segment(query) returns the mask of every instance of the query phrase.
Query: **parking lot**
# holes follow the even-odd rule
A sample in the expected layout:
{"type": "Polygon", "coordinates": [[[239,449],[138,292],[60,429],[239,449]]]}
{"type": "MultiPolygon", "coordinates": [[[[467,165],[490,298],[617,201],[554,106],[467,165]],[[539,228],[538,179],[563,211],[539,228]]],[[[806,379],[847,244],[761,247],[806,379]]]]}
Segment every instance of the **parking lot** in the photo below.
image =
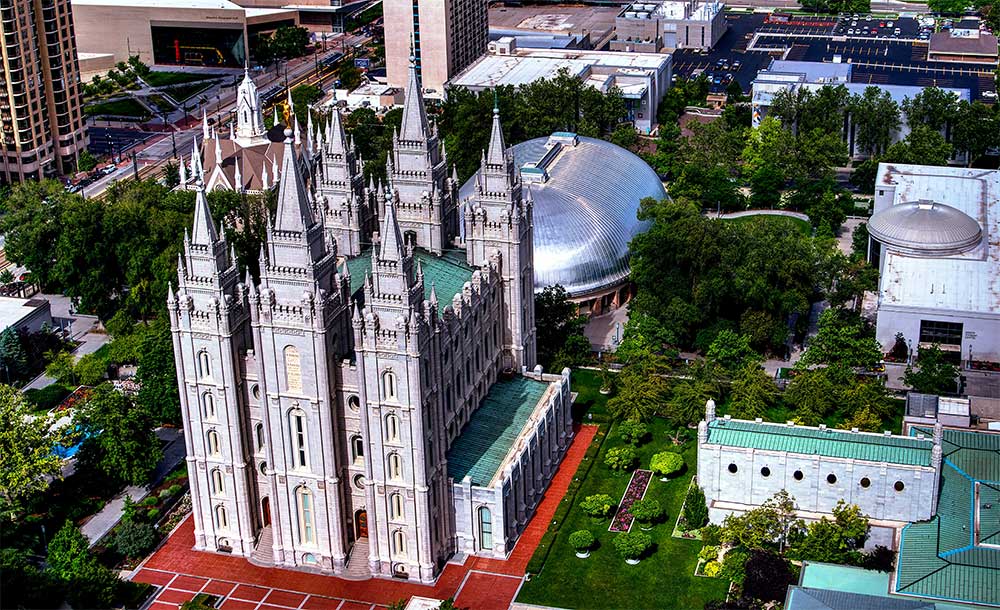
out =
{"type": "Polygon", "coordinates": [[[736,80],[744,91],[748,91],[758,71],[767,67],[772,58],[819,62],[839,61],[852,64],[852,81],[862,83],[969,88],[972,100],[985,98],[983,94],[996,91],[992,66],[927,60],[927,42],[920,37],[929,30],[914,18],[884,19],[867,16],[836,18],[797,16],[787,19],[773,15],[731,13],[726,15],[729,29],[715,49],[707,53],[681,49],[673,54],[675,73],[688,77],[703,73],[709,78],[712,92],[724,91],[730,80],[736,80]]]}

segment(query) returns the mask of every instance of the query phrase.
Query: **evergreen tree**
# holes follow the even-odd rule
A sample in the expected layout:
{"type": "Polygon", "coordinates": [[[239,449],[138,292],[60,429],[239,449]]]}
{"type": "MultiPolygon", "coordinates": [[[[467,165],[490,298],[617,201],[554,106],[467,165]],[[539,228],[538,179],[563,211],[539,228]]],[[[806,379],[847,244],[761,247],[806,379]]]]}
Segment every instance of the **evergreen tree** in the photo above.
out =
{"type": "Polygon", "coordinates": [[[22,346],[20,338],[17,333],[12,327],[7,327],[0,335],[0,365],[4,366],[8,377],[7,381],[17,378],[26,373],[28,368],[27,357],[22,346]]]}

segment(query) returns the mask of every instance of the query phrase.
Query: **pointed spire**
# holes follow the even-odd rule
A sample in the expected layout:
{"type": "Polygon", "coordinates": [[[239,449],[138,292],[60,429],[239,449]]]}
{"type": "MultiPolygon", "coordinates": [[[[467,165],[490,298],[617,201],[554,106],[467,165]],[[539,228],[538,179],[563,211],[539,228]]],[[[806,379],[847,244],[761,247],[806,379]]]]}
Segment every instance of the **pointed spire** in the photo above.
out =
{"type": "Polygon", "coordinates": [[[187,179],[186,164],[182,156],[179,160],[179,182],[181,186],[187,185],[187,179]]]}
{"type": "Polygon", "coordinates": [[[277,184],[279,177],[279,171],[277,157],[272,155],[271,176],[272,180],[277,184]]]}
{"type": "Polygon", "coordinates": [[[244,187],[241,169],[242,161],[242,157],[237,157],[235,161],[234,190],[238,192],[242,192],[244,187]]]}
{"type": "Polygon", "coordinates": [[[335,107],[333,111],[329,125],[328,132],[327,152],[331,154],[343,154],[347,151],[348,147],[339,106],[335,107]]]}
{"type": "Polygon", "coordinates": [[[202,125],[203,135],[203,139],[210,139],[210,131],[207,114],[207,109],[203,109],[203,121],[202,125]]]}
{"type": "Polygon", "coordinates": [[[422,141],[427,138],[428,130],[428,124],[420,82],[416,69],[416,58],[411,53],[409,71],[409,77],[405,92],[404,109],[401,126],[400,138],[405,141],[422,141]]]}
{"type": "Polygon", "coordinates": [[[214,141],[215,162],[217,166],[221,166],[223,163],[223,156],[222,152],[221,143],[217,137],[214,141]]]}
{"type": "Polygon", "coordinates": [[[437,306],[438,300],[436,293],[435,284],[433,280],[432,281],[430,292],[429,300],[433,305],[437,306]]]}
{"type": "Polygon", "coordinates": [[[278,205],[276,214],[275,229],[286,231],[303,231],[313,224],[314,220],[306,189],[299,168],[294,145],[291,139],[292,131],[286,128],[285,133],[285,138],[278,196],[278,205]]]}
{"type": "Polygon", "coordinates": [[[229,137],[230,141],[235,139],[235,135],[234,128],[235,124],[231,121],[229,124],[229,137]]]}
{"type": "Polygon", "coordinates": [[[267,165],[264,161],[262,171],[262,190],[267,191],[270,187],[267,170],[267,165]]]}
{"type": "Polygon", "coordinates": [[[309,144],[310,150],[314,150],[313,145],[315,144],[314,133],[314,126],[311,109],[307,109],[307,140],[309,144]]]}
{"type": "Polygon", "coordinates": [[[276,126],[280,124],[280,119],[278,105],[275,105],[273,109],[273,125],[276,126]]]}
{"type": "Polygon", "coordinates": [[[211,217],[210,209],[205,192],[203,183],[197,190],[194,220],[191,237],[191,243],[197,245],[202,245],[211,246],[218,238],[218,234],[211,217]]]}
{"type": "Polygon", "coordinates": [[[497,166],[504,165],[506,160],[506,148],[503,135],[497,98],[495,88],[494,91],[494,100],[493,117],[491,137],[486,160],[491,165],[497,166]]]}
{"type": "Polygon", "coordinates": [[[398,223],[396,217],[394,206],[392,202],[388,202],[385,207],[386,211],[386,217],[382,234],[382,241],[379,251],[379,259],[384,260],[389,260],[400,261],[404,258],[403,245],[403,241],[398,223]]]}

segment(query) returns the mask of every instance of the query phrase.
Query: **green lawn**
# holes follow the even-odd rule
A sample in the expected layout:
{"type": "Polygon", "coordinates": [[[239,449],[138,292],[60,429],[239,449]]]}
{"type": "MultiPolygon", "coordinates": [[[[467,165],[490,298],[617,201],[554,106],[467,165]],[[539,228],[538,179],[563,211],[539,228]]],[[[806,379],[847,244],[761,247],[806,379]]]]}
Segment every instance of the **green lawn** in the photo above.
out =
{"type": "Polygon", "coordinates": [[[762,218],[769,222],[779,222],[790,223],[796,226],[803,235],[812,236],[812,226],[807,222],[797,218],[793,217],[760,214],[724,219],[730,222],[739,223],[747,223],[762,218]]]}
{"type": "MultiPolygon", "coordinates": [[[[667,519],[648,532],[654,540],[653,551],[636,566],[627,565],[611,544],[615,534],[608,532],[609,518],[596,523],[579,509],[579,503],[589,495],[605,492],[619,501],[628,483],[631,474],[616,474],[603,464],[604,456],[609,449],[623,445],[612,425],[610,434],[582,485],[540,572],[526,582],[517,598],[517,602],[568,608],[702,608],[707,601],[724,598],[728,584],[720,580],[693,576],[701,542],[671,538],[671,531],[695,468],[696,443],[691,439],[682,452],[688,469],[680,476],[665,483],[656,478],[651,481],[646,497],[656,499],[667,509],[667,519]],[[568,544],[569,534],[578,529],[588,529],[596,536],[599,545],[588,559],[578,559],[568,544]]],[[[573,371],[573,388],[579,395],[578,402],[589,406],[596,418],[605,412],[606,397],[599,395],[599,374],[589,371],[573,371]]],[[[650,423],[651,439],[637,450],[641,467],[648,468],[651,455],[672,446],[668,437],[671,427],[665,419],[657,418],[650,423]]]]}
{"type": "Polygon", "coordinates": [[[168,94],[179,103],[184,101],[211,87],[213,83],[209,82],[200,82],[196,83],[175,86],[165,89],[164,92],[168,94]]]}
{"type": "Polygon", "coordinates": [[[180,72],[158,71],[152,71],[142,79],[152,87],[157,87],[195,82],[217,77],[218,75],[212,74],[180,72]]]}
{"type": "Polygon", "coordinates": [[[145,118],[149,116],[149,111],[138,102],[133,99],[124,99],[114,101],[97,103],[85,106],[84,111],[87,116],[121,116],[141,118],[145,118]]]}

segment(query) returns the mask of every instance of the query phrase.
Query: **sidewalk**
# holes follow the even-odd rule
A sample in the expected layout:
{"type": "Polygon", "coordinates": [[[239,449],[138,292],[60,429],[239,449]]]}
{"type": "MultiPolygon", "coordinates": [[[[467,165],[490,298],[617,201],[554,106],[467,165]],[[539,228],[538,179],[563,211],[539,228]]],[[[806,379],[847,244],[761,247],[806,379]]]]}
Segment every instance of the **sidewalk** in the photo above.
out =
{"type": "Polygon", "coordinates": [[[91,548],[104,537],[121,519],[126,496],[130,497],[136,504],[147,496],[151,488],[160,483],[166,475],[184,460],[186,453],[182,430],[174,428],[161,428],[156,431],[158,439],[170,443],[164,447],[164,455],[154,471],[150,485],[145,487],[131,486],[106,504],[101,510],[93,515],[81,528],[81,532],[89,540],[91,548]]]}

